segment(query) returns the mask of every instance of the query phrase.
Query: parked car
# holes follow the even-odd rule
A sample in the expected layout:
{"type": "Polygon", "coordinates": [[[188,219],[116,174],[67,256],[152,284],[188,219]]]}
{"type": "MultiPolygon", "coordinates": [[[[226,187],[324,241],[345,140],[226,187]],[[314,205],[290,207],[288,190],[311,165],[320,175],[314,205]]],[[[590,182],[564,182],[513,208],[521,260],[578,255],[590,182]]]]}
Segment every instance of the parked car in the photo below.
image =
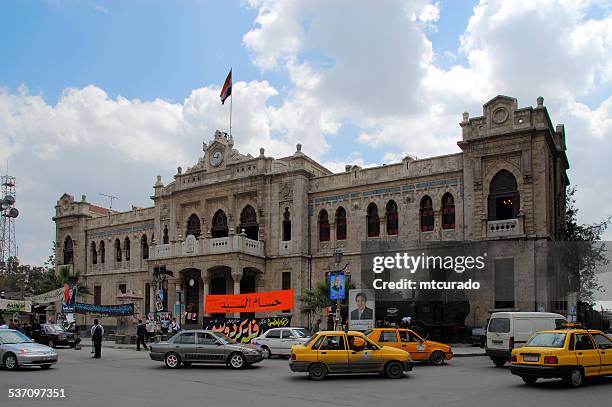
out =
{"type": "Polygon", "coordinates": [[[487,338],[485,352],[491,359],[496,366],[500,367],[510,360],[511,353],[514,348],[518,348],[524,346],[532,335],[538,332],[545,330],[555,329],[560,327],[567,323],[566,318],[560,314],[541,312],[497,312],[492,314],[487,329],[487,338]]]}
{"type": "Polygon", "coordinates": [[[578,387],[582,384],[585,377],[612,375],[612,339],[599,330],[574,329],[563,329],[542,331],[531,337],[525,346],[512,351],[510,373],[520,376],[526,384],[533,384],[540,378],[561,378],[571,387],[578,387]]]}
{"type": "Polygon", "coordinates": [[[427,361],[433,365],[440,365],[454,357],[450,346],[445,344],[424,339],[410,329],[382,328],[373,328],[375,329],[366,330],[364,334],[379,344],[404,350],[410,353],[411,357],[414,361],[427,361]]]}
{"type": "Polygon", "coordinates": [[[70,332],[65,330],[61,324],[42,324],[36,342],[47,345],[52,348],[59,346],[68,346],[73,349],[81,340],[74,332],[70,332]]]}
{"type": "Polygon", "coordinates": [[[321,331],[309,338],[305,344],[292,346],[289,366],[292,372],[307,372],[310,379],[315,380],[321,380],[331,373],[382,373],[389,378],[402,378],[405,371],[411,371],[413,367],[413,362],[408,352],[391,347],[379,345],[359,331],[321,331]]]}
{"type": "Polygon", "coordinates": [[[251,340],[251,344],[255,345],[261,349],[264,358],[269,358],[273,355],[284,355],[289,356],[291,353],[291,346],[305,343],[309,337],[308,331],[303,328],[285,327],[283,328],[272,328],[265,332],[260,336],[251,340]]]}
{"type": "Polygon", "coordinates": [[[185,330],[173,336],[167,341],[158,342],[150,344],[150,359],[157,361],[163,361],[168,368],[178,368],[182,365],[188,366],[194,363],[221,363],[235,369],[245,368],[252,364],[260,362],[263,358],[261,350],[252,345],[240,344],[222,333],[205,330],[185,330]]]}
{"type": "Polygon", "coordinates": [[[472,342],[473,346],[478,346],[482,348],[485,348],[486,344],[486,327],[474,327],[476,328],[472,328],[471,335],[472,342]]]}
{"type": "Polygon", "coordinates": [[[9,370],[15,370],[21,367],[32,366],[39,366],[44,369],[50,368],[53,364],[57,363],[58,355],[55,350],[47,346],[36,343],[25,335],[16,330],[10,329],[0,329],[0,359],[2,366],[9,370]]]}

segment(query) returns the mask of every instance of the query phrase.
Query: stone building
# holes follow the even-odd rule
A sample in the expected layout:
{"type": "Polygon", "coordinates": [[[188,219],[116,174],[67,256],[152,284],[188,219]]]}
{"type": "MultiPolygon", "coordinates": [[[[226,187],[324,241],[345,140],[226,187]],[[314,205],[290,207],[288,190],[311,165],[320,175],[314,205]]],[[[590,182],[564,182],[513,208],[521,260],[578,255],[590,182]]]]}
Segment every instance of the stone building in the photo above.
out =
{"type": "MultiPolygon", "coordinates": [[[[470,118],[467,112],[462,115],[460,153],[422,159],[406,156],[401,162],[370,168],[348,165],[343,173],[333,173],[304,153],[299,143],[293,155],[276,159],[265,155],[262,147],[258,156],[244,155],[234,148],[233,138],[217,131],[197,163],[184,171],[179,167],[173,180],[166,185],[159,176],[153,187],[153,206],[117,213],[64,194],[56,204],[56,260],[80,272],[98,304],[136,303],[136,311],[141,314],[155,311],[155,270],[163,266],[174,274],[165,281],[167,307],[171,312],[176,301],[186,304],[190,322],[202,321],[204,298],[207,294],[243,293],[294,288],[297,294],[326,278],[324,274],[334,267],[334,251],[341,251],[358,287],[360,282],[362,241],[399,241],[418,246],[432,242],[485,242],[488,246],[487,275],[482,288],[464,299],[467,306],[457,324],[481,325],[494,309],[565,311],[568,299],[567,288],[556,276],[545,243],[564,238],[567,157],[563,124],[554,127],[541,97],[535,107],[519,108],[515,98],[497,96],[484,105],[482,116],[470,118]],[[518,243],[523,248],[518,256],[509,249],[518,243]]],[[[432,323],[445,316],[425,305],[416,311],[419,319],[432,323]]],[[[295,324],[307,325],[297,300],[293,311],[295,324]]]]}

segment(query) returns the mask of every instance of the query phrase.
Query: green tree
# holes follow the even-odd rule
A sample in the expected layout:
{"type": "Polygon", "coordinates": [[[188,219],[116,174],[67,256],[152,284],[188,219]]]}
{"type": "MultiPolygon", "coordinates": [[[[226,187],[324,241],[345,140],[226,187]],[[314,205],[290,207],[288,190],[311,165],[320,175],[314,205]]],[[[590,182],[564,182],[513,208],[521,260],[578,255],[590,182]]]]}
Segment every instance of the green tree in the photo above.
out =
{"type": "Polygon", "coordinates": [[[604,291],[597,278],[597,274],[605,270],[609,263],[607,258],[605,245],[601,240],[601,236],[610,224],[612,216],[593,224],[579,224],[577,220],[578,212],[575,201],[576,188],[571,188],[566,195],[566,238],[568,242],[565,259],[569,272],[571,290],[579,293],[579,300],[590,304],[594,303],[595,294],[604,291]]]}
{"type": "MultiPolygon", "coordinates": [[[[317,283],[315,285],[312,289],[303,290],[299,298],[301,305],[301,312],[308,315],[309,326],[312,326],[316,317],[320,316],[322,310],[335,304],[337,302],[330,300],[330,283],[327,278],[326,281],[317,283]]],[[[355,286],[352,282],[348,282],[346,286],[347,294],[349,289],[355,288],[355,286]]]]}

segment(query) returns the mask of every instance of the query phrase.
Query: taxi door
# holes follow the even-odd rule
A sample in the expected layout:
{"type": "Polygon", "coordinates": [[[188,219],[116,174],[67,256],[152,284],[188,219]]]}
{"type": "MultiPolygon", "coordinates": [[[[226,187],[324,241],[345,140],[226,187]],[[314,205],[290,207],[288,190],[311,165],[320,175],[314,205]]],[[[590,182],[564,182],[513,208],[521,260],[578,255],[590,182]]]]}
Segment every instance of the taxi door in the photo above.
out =
{"type": "Polygon", "coordinates": [[[601,333],[597,332],[598,333],[591,333],[592,336],[598,348],[601,360],[601,367],[600,374],[605,375],[612,375],[612,340],[605,335],[601,333]]]}
{"type": "Polygon", "coordinates": [[[347,337],[349,368],[350,371],[355,372],[378,372],[382,370],[382,352],[377,345],[361,336],[348,334],[347,337]]]}
{"type": "Polygon", "coordinates": [[[406,329],[400,329],[399,332],[400,341],[401,345],[401,349],[405,350],[409,352],[413,360],[425,360],[429,357],[427,349],[426,342],[421,338],[414,332],[410,330],[406,329]]]}
{"type": "Polygon", "coordinates": [[[317,360],[327,366],[330,372],[340,372],[347,371],[349,367],[348,362],[348,352],[346,348],[345,338],[345,334],[330,334],[325,336],[317,351],[317,360]]]}
{"type": "Polygon", "coordinates": [[[583,366],[586,376],[600,375],[601,363],[600,351],[595,346],[590,335],[587,333],[574,333],[574,351],[579,365],[583,366]]]}

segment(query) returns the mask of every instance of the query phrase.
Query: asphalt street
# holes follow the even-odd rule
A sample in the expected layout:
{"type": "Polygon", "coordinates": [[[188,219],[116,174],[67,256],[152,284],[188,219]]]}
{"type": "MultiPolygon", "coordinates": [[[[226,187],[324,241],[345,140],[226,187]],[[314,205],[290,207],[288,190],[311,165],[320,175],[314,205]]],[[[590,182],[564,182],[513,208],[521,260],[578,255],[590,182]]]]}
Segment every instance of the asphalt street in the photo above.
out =
{"type": "Polygon", "coordinates": [[[88,347],[81,350],[60,349],[60,362],[51,369],[44,371],[36,367],[13,372],[0,370],[0,406],[69,406],[116,407],[199,406],[203,407],[350,406],[386,407],[391,406],[547,406],[601,406],[609,404],[612,393],[612,377],[593,380],[578,389],[568,389],[557,381],[538,382],[535,386],[525,386],[521,379],[510,374],[508,368],[495,368],[486,357],[457,358],[442,366],[418,365],[402,379],[391,380],[375,375],[330,375],[325,381],[315,382],[308,380],[305,374],[290,373],[286,359],[266,360],[246,370],[234,371],[223,366],[200,365],[174,370],[166,369],[162,363],[151,361],[146,351],[103,349],[101,360],[91,359],[88,347]],[[69,399],[62,400],[16,400],[7,398],[8,388],[64,388],[69,399]]]}

